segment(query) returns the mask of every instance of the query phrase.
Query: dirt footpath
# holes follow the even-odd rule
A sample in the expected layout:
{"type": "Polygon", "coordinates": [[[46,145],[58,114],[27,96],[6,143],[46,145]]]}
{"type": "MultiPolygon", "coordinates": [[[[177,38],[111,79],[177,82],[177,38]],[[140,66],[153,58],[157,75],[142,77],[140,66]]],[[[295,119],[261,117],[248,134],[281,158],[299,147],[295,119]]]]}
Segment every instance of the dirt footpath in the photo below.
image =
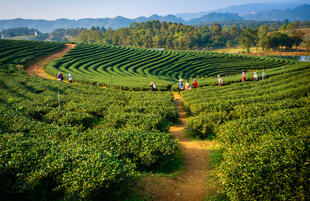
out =
{"type": "Polygon", "coordinates": [[[49,56],[37,59],[35,62],[25,69],[28,74],[32,76],[35,75],[40,76],[47,79],[56,79],[56,75],[54,76],[47,74],[43,68],[42,67],[51,60],[61,57],[67,53],[68,51],[76,46],[75,44],[66,44],[66,48],[49,56]]]}
{"type": "Polygon", "coordinates": [[[176,93],[174,96],[174,101],[178,111],[179,115],[180,124],[170,127],[169,131],[171,132],[174,138],[178,139],[183,148],[184,158],[184,164],[185,171],[184,173],[173,178],[161,177],[146,177],[142,179],[141,185],[144,191],[154,195],[156,201],[199,201],[204,199],[209,192],[210,187],[208,187],[207,178],[208,175],[207,170],[211,165],[209,157],[209,153],[207,149],[212,142],[198,141],[193,141],[189,139],[185,136],[186,118],[185,113],[183,108],[180,104],[180,96],[176,93]]]}

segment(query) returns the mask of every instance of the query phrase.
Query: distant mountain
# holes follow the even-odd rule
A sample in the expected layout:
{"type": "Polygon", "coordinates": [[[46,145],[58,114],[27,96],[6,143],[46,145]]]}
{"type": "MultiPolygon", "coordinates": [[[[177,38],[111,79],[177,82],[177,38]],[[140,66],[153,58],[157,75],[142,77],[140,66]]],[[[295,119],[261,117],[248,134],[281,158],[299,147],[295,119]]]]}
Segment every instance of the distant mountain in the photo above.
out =
{"type": "Polygon", "coordinates": [[[190,20],[195,18],[199,18],[212,12],[213,11],[205,11],[205,12],[189,13],[183,13],[175,14],[175,16],[181,18],[186,21],[190,21],[190,20]]]}
{"type": "Polygon", "coordinates": [[[119,16],[114,18],[86,18],[75,20],[66,19],[48,20],[44,20],[22,19],[21,18],[6,20],[0,20],[0,31],[13,28],[22,27],[34,28],[39,30],[44,33],[51,32],[56,29],[61,28],[90,28],[93,26],[97,27],[97,26],[101,27],[103,26],[106,28],[117,29],[122,28],[129,27],[131,23],[136,22],[144,22],[152,20],[158,20],[162,22],[185,23],[184,20],[173,15],[161,16],[153,15],[149,17],[141,17],[134,19],[130,19],[123,17],[119,16]]]}
{"type": "Polygon", "coordinates": [[[276,3],[256,3],[240,5],[227,7],[227,8],[215,10],[214,12],[228,12],[237,13],[241,16],[249,14],[257,13],[268,10],[272,10],[276,9],[280,10],[289,9],[295,8],[303,4],[288,2],[278,2],[276,3]]]}
{"type": "Polygon", "coordinates": [[[240,20],[245,20],[236,13],[211,13],[206,15],[205,15],[199,18],[196,18],[189,21],[188,24],[195,25],[201,24],[205,24],[209,22],[227,21],[240,20]]]}
{"type": "Polygon", "coordinates": [[[305,4],[292,9],[288,9],[282,10],[276,9],[278,10],[271,10],[259,12],[259,13],[244,15],[243,18],[247,20],[256,20],[263,21],[261,20],[276,21],[282,21],[286,19],[293,21],[299,20],[300,21],[309,21],[310,19],[310,6],[309,4],[305,4]]]}
{"type": "Polygon", "coordinates": [[[268,3],[255,3],[247,4],[232,6],[226,8],[209,11],[204,12],[190,13],[185,13],[175,14],[175,16],[183,19],[187,21],[188,21],[195,18],[199,18],[210,13],[215,13],[213,12],[220,13],[227,13],[225,12],[233,13],[237,13],[241,16],[261,12],[267,10],[272,10],[277,9],[281,10],[288,9],[292,9],[297,7],[303,4],[304,1],[300,1],[296,0],[295,2],[288,2],[268,3]]]}
{"type": "Polygon", "coordinates": [[[292,3],[262,3],[239,5],[217,10],[212,12],[186,13],[174,15],[160,16],[155,14],[149,17],[143,17],[143,16],[133,19],[131,19],[120,16],[113,18],[86,18],[75,20],[66,19],[46,20],[21,19],[21,18],[5,20],[0,20],[0,30],[22,27],[26,27],[36,29],[44,33],[51,32],[56,29],[63,28],[85,28],[89,29],[93,26],[105,27],[107,29],[116,29],[129,27],[134,22],[138,23],[153,20],[158,20],[161,22],[184,23],[182,24],[196,25],[209,24],[213,22],[221,22],[225,24],[238,23],[248,23],[244,20],[257,21],[282,21],[285,19],[292,21],[300,20],[301,21],[306,21],[310,20],[310,4],[299,4],[307,0],[296,0],[292,3]]]}

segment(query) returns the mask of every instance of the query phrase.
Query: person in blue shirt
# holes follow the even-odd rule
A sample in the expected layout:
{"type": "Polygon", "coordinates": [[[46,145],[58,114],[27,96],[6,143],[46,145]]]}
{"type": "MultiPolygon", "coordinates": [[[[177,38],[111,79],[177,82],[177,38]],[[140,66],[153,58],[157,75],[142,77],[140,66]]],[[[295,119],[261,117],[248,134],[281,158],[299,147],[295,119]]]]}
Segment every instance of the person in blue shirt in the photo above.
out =
{"type": "Polygon", "coordinates": [[[179,79],[179,83],[180,82],[178,86],[178,89],[179,93],[178,91],[179,95],[181,93],[179,92],[183,90],[183,80],[181,79],[179,79]]]}

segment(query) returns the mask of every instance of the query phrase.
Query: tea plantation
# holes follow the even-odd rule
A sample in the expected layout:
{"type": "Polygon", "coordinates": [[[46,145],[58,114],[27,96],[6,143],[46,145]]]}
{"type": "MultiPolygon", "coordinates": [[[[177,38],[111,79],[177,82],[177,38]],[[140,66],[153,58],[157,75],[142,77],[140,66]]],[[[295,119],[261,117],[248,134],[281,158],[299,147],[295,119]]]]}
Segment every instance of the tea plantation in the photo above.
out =
{"type": "Polygon", "coordinates": [[[121,200],[126,191],[136,184],[141,173],[158,171],[166,168],[175,161],[180,152],[179,144],[168,132],[168,127],[178,120],[172,94],[166,90],[176,89],[178,78],[188,79],[196,78],[200,88],[182,92],[182,101],[188,113],[187,130],[190,135],[201,138],[215,137],[221,144],[223,157],[218,174],[227,198],[231,200],[310,200],[310,97],[310,63],[305,63],[273,58],[267,58],[193,51],[162,51],[121,47],[79,44],[62,58],[52,61],[46,68],[48,73],[55,75],[60,71],[64,74],[71,73],[75,83],[72,84],[30,76],[16,69],[16,64],[27,65],[37,58],[65,47],[62,43],[4,40],[0,41],[0,200],[121,200]],[[252,81],[252,72],[257,71],[260,77],[263,69],[268,79],[252,81]],[[248,82],[241,83],[240,71],[248,72],[248,82]],[[148,91],[150,81],[154,81],[160,91],[148,91]],[[217,74],[223,75],[224,86],[217,86],[217,74]]]}
{"type": "MultiPolygon", "coordinates": [[[[206,52],[190,51],[164,51],[140,49],[135,48],[111,46],[93,45],[79,44],[62,58],[50,64],[47,68],[48,73],[55,75],[59,72],[71,73],[76,80],[86,83],[94,83],[110,87],[124,89],[143,90],[148,89],[148,83],[152,80],[157,84],[159,89],[164,90],[170,89],[173,84],[180,78],[202,78],[206,76],[229,75],[252,69],[265,69],[277,67],[292,63],[293,61],[271,58],[254,57],[206,52]]],[[[198,80],[203,82],[203,79],[198,80]]]]}
{"type": "Polygon", "coordinates": [[[238,83],[220,87],[212,86],[186,92],[183,96],[183,103],[191,115],[188,121],[188,132],[192,135],[203,138],[215,135],[223,147],[223,160],[219,169],[220,178],[226,193],[231,200],[309,200],[310,174],[310,96],[310,63],[300,63],[288,69],[280,69],[280,73],[266,80],[254,82],[238,83]]]}

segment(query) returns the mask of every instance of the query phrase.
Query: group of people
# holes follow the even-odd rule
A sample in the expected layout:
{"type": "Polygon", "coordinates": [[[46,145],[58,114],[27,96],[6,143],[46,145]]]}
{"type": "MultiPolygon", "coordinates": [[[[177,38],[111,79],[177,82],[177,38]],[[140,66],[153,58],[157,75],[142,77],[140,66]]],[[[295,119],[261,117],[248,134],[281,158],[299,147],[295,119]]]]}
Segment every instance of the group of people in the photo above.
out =
{"type": "MultiPolygon", "coordinates": [[[[58,80],[63,81],[64,79],[64,77],[62,73],[61,72],[57,74],[57,78],[58,80]]],[[[71,84],[72,82],[72,76],[69,72],[68,76],[68,80],[71,84]]]]}
{"type": "MultiPolygon", "coordinates": [[[[223,81],[220,75],[219,74],[217,78],[218,80],[218,84],[219,86],[223,86],[223,81]]],[[[258,81],[258,76],[257,72],[254,72],[253,76],[253,80],[256,81],[258,81]]],[[[242,82],[246,82],[246,73],[244,72],[242,72],[242,82]]],[[[263,70],[262,77],[262,79],[265,79],[266,78],[266,74],[263,70]]]]}
{"type": "Polygon", "coordinates": [[[179,83],[178,88],[179,94],[182,90],[186,89],[184,90],[188,90],[192,89],[191,85],[195,88],[198,88],[198,84],[196,80],[197,79],[194,79],[192,84],[190,85],[189,80],[186,80],[186,82],[184,86],[183,85],[183,80],[181,79],[179,79],[179,83]]]}

